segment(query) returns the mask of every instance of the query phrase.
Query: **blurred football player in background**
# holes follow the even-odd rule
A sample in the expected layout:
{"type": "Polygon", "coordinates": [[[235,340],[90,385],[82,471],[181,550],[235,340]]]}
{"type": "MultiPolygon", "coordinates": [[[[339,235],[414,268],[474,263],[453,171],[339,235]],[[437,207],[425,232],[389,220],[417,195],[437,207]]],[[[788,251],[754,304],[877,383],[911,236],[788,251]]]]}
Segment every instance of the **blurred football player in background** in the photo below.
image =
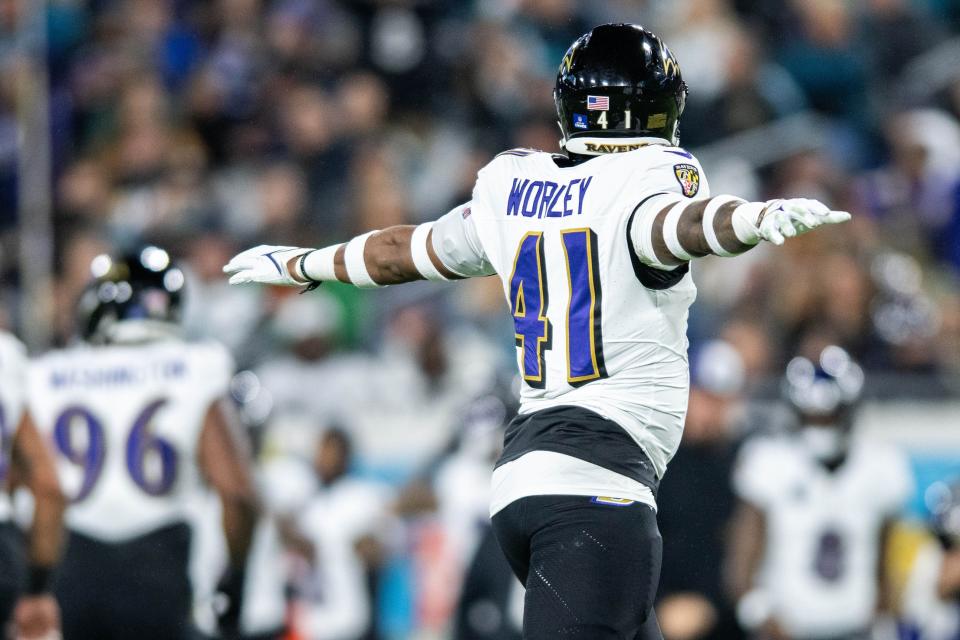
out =
{"type": "Polygon", "coordinates": [[[892,518],[901,510],[912,491],[913,478],[906,457],[892,447],[853,438],[853,415],[864,385],[864,373],[842,348],[813,341],[788,364],[783,384],[786,399],[795,412],[800,427],[783,436],[758,436],[743,447],[733,478],[733,487],[740,501],[730,539],[730,578],[740,623],[759,637],[777,640],[843,639],[867,638],[891,607],[883,562],[892,518]]]}
{"type": "Polygon", "coordinates": [[[61,607],[65,639],[118,638],[173,640],[191,637],[191,588],[187,570],[191,539],[188,505],[204,479],[216,489],[223,505],[223,526],[230,553],[230,570],[224,581],[229,600],[222,617],[224,630],[235,634],[247,554],[258,509],[246,448],[226,399],[232,369],[232,359],[223,347],[213,342],[192,344],[180,339],[178,322],[184,278],[164,250],[151,246],[118,258],[100,255],[90,264],[94,278],[78,302],[79,345],[43,355],[30,366],[29,405],[41,433],[53,444],[62,484],[71,501],[66,517],[69,539],[59,571],[56,592],[61,607]]]}
{"type": "Polygon", "coordinates": [[[680,441],[688,396],[687,315],[696,293],[688,263],[702,255],[737,256],[765,240],[778,244],[819,227],[848,221],[849,214],[805,198],[751,203],[734,196],[712,196],[697,159],[679,145],[679,123],[688,92],[675,57],[659,37],[637,25],[605,23],[572,43],[559,66],[554,93],[563,156],[526,148],[504,151],[479,171],[471,200],[432,223],[394,226],[320,249],[262,245],[236,255],[224,268],[233,284],[258,283],[314,288],[326,280],[372,288],[424,279],[443,281],[498,274],[512,314],[522,388],[520,413],[507,430],[504,450],[494,471],[490,513],[497,539],[518,579],[526,585],[523,632],[525,638],[662,638],[652,608],[660,573],[661,540],[656,521],[656,489],[680,441]]]}
{"type": "Polygon", "coordinates": [[[926,501],[933,514],[930,531],[933,537],[919,548],[903,592],[903,617],[907,636],[913,640],[956,640],[960,635],[960,479],[955,478],[951,482],[939,481],[932,484],[926,491],[926,501]]]}
{"type": "Polygon", "coordinates": [[[357,477],[350,473],[353,457],[353,446],[349,435],[341,428],[331,427],[318,437],[312,462],[316,478],[316,491],[293,516],[293,530],[303,539],[298,546],[307,552],[310,569],[296,584],[299,597],[292,626],[307,640],[354,640],[376,636],[373,628],[376,579],[376,573],[383,556],[381,537],[389,522],[391,492],[380,485],[357,477]]]}
{"type": "Polygon", "coordinates": [[[26,409],[27,363],[26,350],[13,336],[0,331],[0,637],[42,638],[59,629],[59,614],[56,602],[51,593],[51,572],[60,555],[64,501],[52,456],[26,409]],[[21,532],[13,521],[12,491],[18,483],[26,486],[33,495],[33,514],[25,553],[21,532]]]}

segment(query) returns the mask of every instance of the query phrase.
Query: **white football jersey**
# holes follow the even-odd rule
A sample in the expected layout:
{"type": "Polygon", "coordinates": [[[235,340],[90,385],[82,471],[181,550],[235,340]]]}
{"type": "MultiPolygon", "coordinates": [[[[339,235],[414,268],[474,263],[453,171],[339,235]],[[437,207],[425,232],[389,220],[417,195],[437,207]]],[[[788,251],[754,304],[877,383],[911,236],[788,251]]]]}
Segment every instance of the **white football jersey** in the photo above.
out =
{"type": "Polygon", "coordinates": [[[210,405],[226,394],[233,369],[232,359],[224,347],[212,342],[193,344],[172,340],[143,345],[81,346],[47,354],[30,365],[28,404],[39,429],[52,444],[63,489],[72,502],[66,513],[67,528],[104,541],[121,541],[172,523],[189,521],[189,498],[201,485],[196,457],[199,436],[210,405]]]}
{"type": "MultiPolygon", "coordinates": [[[[500,278],[515,325],[518,365],[522,378],[521,415],[564,404],[586,408],[620,425],[645,452],[660,478],[679,444],[685,418],[689,380],[686,333],[688,310],[697,293],[689,271],[672,286],[658,289],[648,279],[668,275],[641,263],[628,232],[639,205],[660,194],[678,194],[690,198],[709,197],[709,188],[696,159],[685,150],[656,141],[632,151],[598,156],[576,165],[559,166],[550,153],[516,149],[501,154],[479,172],[472,200],[461,215],[471,217],[485,259],[500,278]]],[[[536,452],[500,466],[494,474],[494,512],[520,496],[547,493],[586,494],[617,488],[615,495],[652,502],[652,495],[641,484],[599,467],[552,452],[536,452]],[[557,463],[569,466],[563,478],[548,470],[557,463]]]]}
{"type": "Polygon", "coordinates": [[[26,397],[27,355],[24,346],[15,338],[9,334],[0,331],[0,523],[9,520],[12,512],[10,497],[7,485],[9,474],[13,441],[23,413],[26,397]]]}
{"type": "Polygon", "coordinates": [[[761,587],[771,596],[775,616],[791,637],[836,637],[866,629],[873,620],[877,599],[877,581],[882,527],[887,519],[898,514],[912,491],[913,480],[907,459],[899,451],[884,445],[862,442],[854,444],[843,466],[831,473],[814,459],[796,438],[758,438],[744,446],[733,480],[736,494],[765,513],[767,526],[766,551],[758,580],[761,587]]]}

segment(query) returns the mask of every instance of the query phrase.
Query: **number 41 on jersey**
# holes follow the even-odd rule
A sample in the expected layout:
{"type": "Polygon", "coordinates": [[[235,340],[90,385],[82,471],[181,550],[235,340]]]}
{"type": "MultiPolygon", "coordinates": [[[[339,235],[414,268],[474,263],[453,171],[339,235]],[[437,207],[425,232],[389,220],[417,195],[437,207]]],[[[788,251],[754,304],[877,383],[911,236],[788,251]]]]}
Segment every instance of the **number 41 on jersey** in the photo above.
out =
{"type": "MultiPolygon", "coordinates": [[[[566,319],[567,384],[577,386],[606,376],[602,347],[601,316],[601,290],[597,254],[597,234],[588,227],[561,231],[561,243],[565,259],[569,297],[566,319]]],[[[522,375],[525,382],[534,388],[544,388],[546,380],[544,356],[546,351],[552,348],[552,325],[548,315],[549,293],[544,254],[544,234],[538,231],[528,233],[522,238],[518,247],[510,282],[510,303],[515,325],[516,345],[522,349],[522,375]]]]}

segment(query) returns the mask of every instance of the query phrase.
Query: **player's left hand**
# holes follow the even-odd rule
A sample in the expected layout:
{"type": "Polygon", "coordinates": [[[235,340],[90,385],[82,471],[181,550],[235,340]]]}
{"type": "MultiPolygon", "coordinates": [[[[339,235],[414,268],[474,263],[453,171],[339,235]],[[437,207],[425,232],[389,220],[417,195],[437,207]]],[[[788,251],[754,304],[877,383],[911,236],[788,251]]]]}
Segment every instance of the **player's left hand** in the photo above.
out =
{"type": "Polygon", "coordinates": [[[816,200],[801,198],[769,201],[758,218],[758,233],[761,238],[777,245],[783,245],[785,239],[804,234],[820,226],[845,222],[852,218],[848,212],[830,210],[827,206],[816,200]]]}
{"type": "Polygon", "coordinates": [[[288,265],[292,261],[313,249],[285,246],[260,245],[235,255],[222,270],[230,275],[229,284],[239,284],[255,282],[259,283],[286,286],[302,286],[309,283],[302,280],[297,279],[291,274],[288,265]]]}
{"type": "Polygon", "coordinates": [[[59,630],[60,624],[59,609],[55,599],[50,593],[21,597],[14,608],[14,623],[16,640],[45,640],[49,638],[59,638],[59,630]]]}

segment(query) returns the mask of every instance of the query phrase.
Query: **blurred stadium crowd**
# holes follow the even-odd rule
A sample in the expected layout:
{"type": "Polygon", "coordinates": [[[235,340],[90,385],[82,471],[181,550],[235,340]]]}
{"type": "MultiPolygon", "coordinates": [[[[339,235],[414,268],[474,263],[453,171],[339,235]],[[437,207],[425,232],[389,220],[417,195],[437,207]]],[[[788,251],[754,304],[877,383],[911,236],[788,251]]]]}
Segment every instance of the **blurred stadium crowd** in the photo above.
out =
{"type": "MultiPolygon", "coordinates": [[[[51,0],[45,17],[52,140],[55,278],[46,302],[56,345],[70,341],[75,304],[95,255],[149,241],[167,248],[188,272],[187,331],[226,343],[239,365],[232,391],[257,442],[267,506],[279,513],[303,515],[309,548],[327,548],[327,588],[303,588],[301,616],[327,621],[302,627],[346,630],[323,638],[402,637],[414,630],[440,632],[456,617],[456,597],[485,520],[487,475],[497,447],[497,429],[512,408],[513,347],[499,283],[487,278],[449,287],[423,283],[372,294],[333,285],[302,297],[278,290],[228,287],[220,268],[238,249],[258,243],[321,246],[364,230],[431,219],[469,198],[476,171],[500,150],[517,146],[557,149],[552,92],[557,63],[572,40],[598,22],[640,22],[664,36],[679,59],[690,90],[680,141],[701,158],[714,191],[751,198],[809,196],[854,213],[854,222],[833,234],[799,239],[774,253],[759,249],[738,260],[706,259],[695,266],[700,296],[690,318],[695,385],[689,422],[693,439],[716,428],[727,436],[726,397],[768,397],[787,360],[811,341],[839,343],[851,352],[874,382],[867,394],[955,395],[960,363],[960,76],[956,70],[960,8],[949,0],[607,0],[51,0]],[[728,343],[718,364],[698,356],[712,337],[728,343]],[[378,576],[376,590],[366,582],[372,568],[378,576]]],[[[17,331],[20,304],[17,203],[17,86],[38,46],[31,32],[18,30],[29,0],[0,0],[0,326],[17,331]]],[[[487,613],[459,612],[463,628],[490,623],[487,613]]],[[[726,486],[728,464],[702,472],[726,486]]],[[[680,502],[703,483],[673,490],[664,490],[680,502]]],[[[668,547],[664,589],[688,587],[670,584],[668,547]]]]}

